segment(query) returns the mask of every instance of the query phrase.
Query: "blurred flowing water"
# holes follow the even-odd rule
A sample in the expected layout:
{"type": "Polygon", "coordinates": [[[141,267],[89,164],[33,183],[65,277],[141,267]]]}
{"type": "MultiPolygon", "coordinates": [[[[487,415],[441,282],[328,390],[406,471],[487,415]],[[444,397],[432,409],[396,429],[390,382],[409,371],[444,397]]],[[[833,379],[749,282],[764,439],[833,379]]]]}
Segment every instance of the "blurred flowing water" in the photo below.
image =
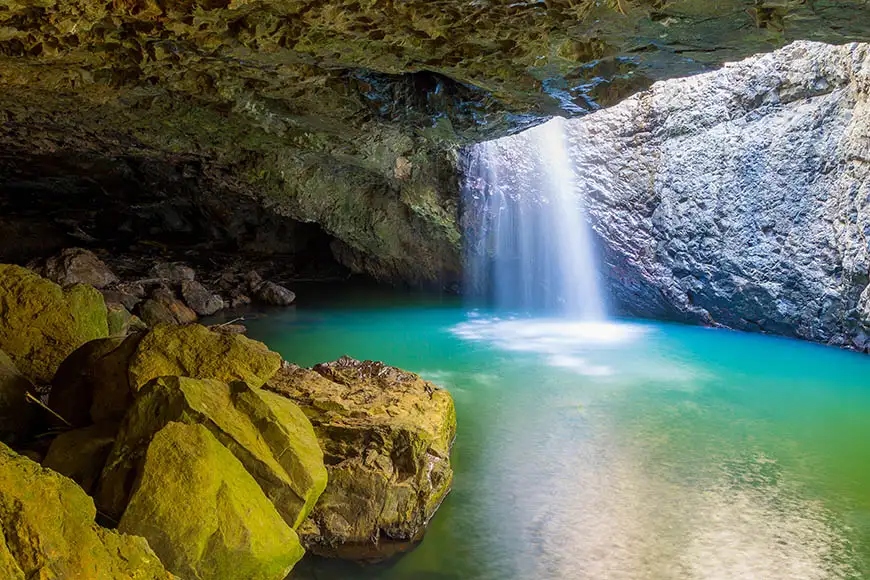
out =
{"type": "Polygon", "coordinates": [[[599,289],[589,230],[572,162],[568,154],[563,118],[555,118],[549,122],[516,135],[476,145],[468,149],[463,190],[467,293],[478,300],[500,309],[549,312],[587,320],[604,319],[604,303],[599,289]]]}
{"type": "Polygon", "coordinates": [[[365,567],[307,557],[292,574],[294,579],[493,579],[705,579],[867,579],[870,574],[870,361],[865,355],[790,340],[676,325],[632,322],[584,322],[553,318],[512,317],[491,311],[466,309],[461,303],[386,295],[329,295],[315,290],[300,290],[300,296],[317,296],[319,302],[250,320],[250,336],[262,340],[291,360],[307,365],[344,355],[381,360],[415,371],[451,391],[457,404],[458,432],[453,454],[454,488],[432,522],[424,541],[415,550],[383,565],[365,567]]]}

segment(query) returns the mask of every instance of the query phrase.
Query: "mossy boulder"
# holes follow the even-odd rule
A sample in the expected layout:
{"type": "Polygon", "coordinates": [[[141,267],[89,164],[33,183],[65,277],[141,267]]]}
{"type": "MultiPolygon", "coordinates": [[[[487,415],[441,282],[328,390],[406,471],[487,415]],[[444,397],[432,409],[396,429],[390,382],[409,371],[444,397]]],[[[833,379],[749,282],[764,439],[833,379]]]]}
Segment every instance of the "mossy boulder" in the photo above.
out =
{"type": "Polygon", "coordinates": [[[119,579],[148,580],[172,578],[143,538],[114,532],[100,527],[94,521],[96,513],[92,500],[71,480],[11,451],[7,446],[0,444],[0,577],[14,579],[113,580],[119,579]]]}
{"type": "Polygon", "coordinates": [[[153,435],[170,422],[178,422],[203,425],[243,464],[291,527],[298,527],[308,515],[325,487],[327,476],[322,453],[310,422],[298,407],[287,399],[240,382],[228,384],[213,380],[198,380],[180,377],[162,377],[151,382],[141,390],[125,418],[101,479],[97,500],[101,510],[113,517],[119,517],[127,503],[127,483],[132,480],[153,435]]]}
{"type": "Polygon", "coordinates": [[[277,372],[281,365],[281,355],[270,350],[262,343],[240,335],[228,335],[211,331],[204,326],[192,324],[187,326],[158,325],[143,338],[130,362],[129,371],[131,389],[138,390],[152,379],[163,376],[182,376],[228,382],[239,380],[255,387],[260,387],[277,372]]]}
{"type": "Polygon", "coordinates": [[[75,426],[83,426],[108,420],[120,420],[132,402],[135,394],[148,381],[161,376],[181,376],[228,381],[241,380],[256,386],[261,385],[281,367],[281,357],[261,343],[242,336],[219,333],[199,325],[180,326],[163,324],[146,333],[134,333],[126,337],[116,337],[90,342],[73,353],[61,366],[53,382],[49,405],[75,426]]]}
{"type": "Polygon", "coordinates": [[[13,442],[31,429],[34,408],[26,401],[26,394],[33,386],[30,381],[19,372],[9,356],[0,349],[0,440],[9,442],[13,442]]]}
{"type": "Polygon", "coordinates": [[[453,474],[449,456],[456,429],[454,405],[449,393],[411,373],[376,362],[343,358],[334,362],[317,366],[310,370],[291,365],[283,369],[265,387],[296,402],[312,422],[324,452],[329,474],[328,484],[309,520],[299,531],[306,548],[320,555],[366,560],[383,559],[419,540],[427,524],[450,489],[453,474]]]}
{"type": "Polygon", "coordinates": [[[74,480],[88,495],[93,492],[109,453],[114,444],[118,429],[118,423],[110,421],[60,433],[51,443],[42,465],[74,480]]]}
{"type": "Polygon", "coordinates": [[[283,580],[304,553],[296,534],[284,521],[239,460],[219,442],[207,428],[201,425],[170,423],[154,435],[149,445],[127,507],[119,524],[119,531],[145,536],[169,570],[186,579],[232,580],[243,578],[253,580],[283,580]]]}
{"type": "Polygon", "coordinates": [[[49,383],[63,360],[77,348],[88,341],[108,336],[107,313],[102,295],[91,286],[75,285],[65,289],[25,268],[12,265],[0,265],[0,346],[11,358],[22,373],[33,381],[49,383]]]}

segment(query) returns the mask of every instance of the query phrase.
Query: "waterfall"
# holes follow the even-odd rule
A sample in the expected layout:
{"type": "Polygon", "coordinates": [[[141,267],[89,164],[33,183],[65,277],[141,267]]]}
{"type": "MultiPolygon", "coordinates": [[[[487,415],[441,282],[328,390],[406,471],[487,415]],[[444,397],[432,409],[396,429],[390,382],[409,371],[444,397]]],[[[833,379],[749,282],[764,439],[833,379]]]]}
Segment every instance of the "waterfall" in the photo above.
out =
{"type": "Polygon", "coordinates": [[[515,311],[552,313],[585,320],[602,320],[605,312],[598,284],[590,231],[566,142],[563,118],[556,119],[519,134],[475,145],[467,153],[463,193],[466,246],[466,290],[469,295],[500,309],[515,311]]]}

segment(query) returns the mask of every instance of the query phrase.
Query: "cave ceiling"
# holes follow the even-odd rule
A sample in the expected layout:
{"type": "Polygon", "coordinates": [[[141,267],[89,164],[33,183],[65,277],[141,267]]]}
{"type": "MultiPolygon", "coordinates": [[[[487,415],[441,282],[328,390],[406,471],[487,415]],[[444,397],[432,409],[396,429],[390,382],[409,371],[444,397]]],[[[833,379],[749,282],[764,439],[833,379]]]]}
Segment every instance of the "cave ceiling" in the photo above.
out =
{"type": "MultiPolygon", "coordinates": [[[[111,0],[0,0],[0,138],[6,159],[32,160],[54,155],[76,159],[160,158],[161,163],[200,167],[210,195],[245,195],[280,214],[319,224],[340,243],[339,257],[350,267],[388,280],[411,270],[415,279],[432,280],[459,269],[455,151],[457,146],[518,131],[554,115],[573,116],[611,105],[659,80],[699,72],[800,39],[839,43],[870,40],[870,10],[863,1],[545,0],[536,1],[440,0],[111,0]]],[[[15,164],[6,163],[0,179],[14,180],[15,164]]],[[[79,170],[85,174],[94,166],[91,160],[79,170]]]]}

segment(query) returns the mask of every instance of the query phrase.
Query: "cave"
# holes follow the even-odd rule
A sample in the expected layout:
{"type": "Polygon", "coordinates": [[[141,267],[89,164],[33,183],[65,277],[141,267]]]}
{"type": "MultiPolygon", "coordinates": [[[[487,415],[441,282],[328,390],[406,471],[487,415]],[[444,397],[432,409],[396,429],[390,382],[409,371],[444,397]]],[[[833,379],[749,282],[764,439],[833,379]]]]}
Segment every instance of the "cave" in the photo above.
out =
{"type": "Polygon", "coordinates": [[[864,0],[604,0],[478,1],[370,0],[0,0],[0,577],[313,580],[714,579],[826,580],[870,577],[870,388],[870,13],[864,0]]]}

